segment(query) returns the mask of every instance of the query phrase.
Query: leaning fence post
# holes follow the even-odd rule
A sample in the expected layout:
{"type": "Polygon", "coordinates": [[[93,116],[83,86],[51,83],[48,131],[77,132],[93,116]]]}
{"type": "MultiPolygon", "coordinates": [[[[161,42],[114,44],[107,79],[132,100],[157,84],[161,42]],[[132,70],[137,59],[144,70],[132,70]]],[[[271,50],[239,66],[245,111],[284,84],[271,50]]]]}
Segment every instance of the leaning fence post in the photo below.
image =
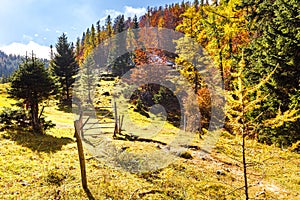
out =
{"type": "Polygon", "coordinates": [[[81,129],[82,124],[82,120],[76,120],[74,121],[75,133],[75,137],[76,139],[78,152],[80,165],[81,174],[82,186],[87,195],[90,200],[94,200],[94,198],[90,191],[89,191],[87,183],[86,170],[86,168],[84,154],[82,142],[80,136],[81,129]]]}
{"type": "Polygon", "coordinates": [[[186,115],[184,115],[184,121],[183,119],[184,123],[183,121],[184,125],[184,131],[186,131],[187,122],[186,117],[186,115]]]}
{"type": "Polygon", "coordinates": [[[82,142],[79,133],[81,128],[80,126],[80,122],[81,121],[78,120],[74,121],[75,131],[75,135],[77,144],[79,159],[80,163],[81,175],[82,185],[84,189],[87,188],[87,184],[86,171],[84,155],[82,142]]]}
{"type": "Polygon", "coordinates": [[[116,102],[114,102],[114,106],[115,120],[115,126],[114,133],[113,137],[115,138],[117,133],[119,133],[118,121],[117,108],[116,102]]]}
{"type": "Polygon", "coordinates": [[[124,116],[123,114],[120,121],[119,132],[121,135],[122,129],[123,124],[124,116]]]}

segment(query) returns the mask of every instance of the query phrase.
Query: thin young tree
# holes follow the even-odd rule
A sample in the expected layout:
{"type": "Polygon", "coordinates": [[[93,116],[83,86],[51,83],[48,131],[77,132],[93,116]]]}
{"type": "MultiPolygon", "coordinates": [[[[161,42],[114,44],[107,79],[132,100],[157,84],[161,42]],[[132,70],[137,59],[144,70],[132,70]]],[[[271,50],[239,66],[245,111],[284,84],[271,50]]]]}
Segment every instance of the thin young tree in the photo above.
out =
{"type": "Polygon", "coordinates": [[[246,137],[250,137],[253,133],[249,130],[254,129],[250,127],[256,125],[257,119],[253,120],[248,120],[246,117],[247,113],[259,108],[261,102],[268,97],[263,95],[260,91],[261,87],[265,85],[269,81],[271,77],[275,72],[273,71],[266,77],[259,82],[256,86],[250,87],[246,85],[247,82],[243,73],[245,66],[245,61],[243,57],[236,68],[236,72],[231,74],[232,78],[232,90],[226,92],[226,100],[227,98],[226,110],[227,124],[229,124],[232,131],[236,134],[240,134],[242,137],[242,159],[243,167],[244,183],[245,195],[246,199],[249,199],[248,184],[247,172],[246,149],[246,137]]]}
{"type": "Polygon", "coordinates": [[[260,81],[255,85],[250,85],[248,79],[245,75],[246,62],[243,57],[236,67],[236,72],[231,74],[232,78],[232,90],[226,92],[226,100],[227,98],[226,110],[227,124],[231,126],[230,128],[234,134],[238,134],[242,136],[242,159],[244,180],[245,198],[250,199],[248,189],[249,185],[247,175],[248,177],[247,168],[248,166],[246,157],[247,155],[246,138],[255,138],[257,134],[256,131],[258,129],[262,129],[267,126],[273,128],[283,126],[287,122],[294,122],[300,118],[299,110],[295,107],[291,107],[288,111],[284,112],[278,111],[276,117],[265,120],[261,124],[261,120],[263,112],[260,112],[255,118],[249,117],[251,113],[255,111],[259,112],[263,102],[267,100],[271,96],[268,94],[263,94],[263,87],[270,82],[275,74],[277,67],[266,76],[260,79],[260,81]]]}

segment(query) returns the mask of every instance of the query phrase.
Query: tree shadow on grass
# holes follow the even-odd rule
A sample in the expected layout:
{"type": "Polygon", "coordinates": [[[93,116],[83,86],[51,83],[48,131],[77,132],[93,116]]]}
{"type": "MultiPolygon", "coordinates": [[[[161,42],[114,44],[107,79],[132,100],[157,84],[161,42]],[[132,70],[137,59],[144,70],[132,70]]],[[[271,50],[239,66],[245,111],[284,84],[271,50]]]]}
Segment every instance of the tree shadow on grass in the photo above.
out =
{"type": "Polygon", "coordinates": [[[9,139],[15,141],[17,144],[30,149],[33,151],[49,153],[54,153],[61,150],[64,145],[75,142],[73,139],[65,137],[61,137],[61,138],[46,134],[38,136],[35,135],[29,131],[21,130],[7,130],[6,134],[3,136],[5,139],[9,139]]]}
{"type": "Polygon", "coordinates": [[[59,104],[58,105],[58,110],[66,113],[72,113],[72,107],[70,106],[59,104]]]}

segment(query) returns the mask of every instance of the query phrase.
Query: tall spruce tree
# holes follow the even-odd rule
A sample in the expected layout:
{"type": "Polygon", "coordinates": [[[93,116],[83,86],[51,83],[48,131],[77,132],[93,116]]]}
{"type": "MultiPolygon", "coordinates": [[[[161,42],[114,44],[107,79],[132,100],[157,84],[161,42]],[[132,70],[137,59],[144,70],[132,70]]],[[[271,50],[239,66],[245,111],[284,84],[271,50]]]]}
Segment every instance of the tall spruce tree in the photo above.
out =
{"type": "Polygon", "coordinates": [[[120,15],[115,19],[114,24],[114,31],[116,34],[113,40],[113,45],[111,49],[111,53],[112,57],[115,60],[112,60],[112,71],[114,75],[120,76],[127,72],[130,68],[128,65],[129,65],[130,55],[128,52],[122,55],[121,55],[124,51],[126,48],[126,37],[125,30],[124,15],[120,15]]]}
{"type": "Polygon", "coordinates": [[[110,38],[113,34],[112,24],[110,15],[108,15],[105,21],[105,26],[106,28],[105,29],[107,33],[106,34],[107,38],[110,38]]]}
{"type": "Polygon", "coordinates": [[[58,38],[58,42],[56,45],[56,49],[57,53],[55,55],[54,60],[54,64],[52,68],[53,73],[57,78],[58,83],[61,90],[59,94],[59,98],[61,106],[66,106],[70,108],[72,104],[72,87],[75,81],[75,77],[78,72],[79,68],[79,67],[76,61],[74,52],[71,43],[68,43],[67,37],[65,33],[64,33],[58,38]]]}
{"type": "Polygon", "coordinates": [[[92,104],[93,102],[93,92],[96,85],[97,80],[97,76],[95,73],[96,66],[93,53],[92,55],[91,53],[85,60],[79,74],[79,82],[80,82],[83,95],[81,98],[83,100],[87,103],[92,104]]]}
{"type": "Polygon", "coordinates": [[[92,24],[91,28],[91,32],[90,39],[89,37],[91,47],[94,48],[96,47],[96,30],[93,24],[92,24]]]}
{"type": "Polygon", "coordinates": [[[19,67],[19,68],[13,75],[11,81],[11,87],[8,92],[12,98],[14,98],[18,100],[23,99],[24,104],[30,109],[30,117],[33,130],[36,134],[43,134],[43,128],[41,122],[41,112],[39,115],[39,103],[48,98],[52,93],[54,89],[54,81],[50,77],[50,75],[45,67],[44,63],[32,56],[32,58],[26,58],[23,63],[19,67]]]}
{"type": "Polygon", "coordinates": [[[138,29],[139,27],[138,19],[136,15],[135,15],[133,19],[133,27],[131,28],[135,29],[138,29]]]}

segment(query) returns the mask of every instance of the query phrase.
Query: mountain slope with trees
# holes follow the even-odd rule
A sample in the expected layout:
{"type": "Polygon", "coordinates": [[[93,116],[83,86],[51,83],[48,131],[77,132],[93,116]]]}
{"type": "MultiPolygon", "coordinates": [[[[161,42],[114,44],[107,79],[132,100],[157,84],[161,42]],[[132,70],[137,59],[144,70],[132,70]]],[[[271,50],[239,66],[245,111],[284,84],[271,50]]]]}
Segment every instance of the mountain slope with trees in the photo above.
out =
{"type": "MultiPolygon", "coordinates": [[[[166,122],[156,116],[164,125],[158,134],[141,139],[133,133],[128,133],[117,125],[123,124],[121,116],[115,122],[115,130],[120,128],[119,133],[105,132],[105,141],[96,134],[91,135],[93,143],[89,141],[94,148],[105,146],[98,156],[93,156],[87,159],[89,176],[92,194],[99,198],[138,199],[145,197],[152,199],[291,199],[299,199],[300,99],[300,17],[299,0],[227,0],[213,1],[195,0],[191,2],[184,2],[157,7],[149,7],[143,16],[125,19],[123,14],[113,19],[109,15],[104,22],[93,24],[76,40],[76,47],[69,43],[65,34],[59,37],[56,46],[57,52],[52,59],[49,70],[43,62],[37,61],[33,54],[31,59],[25,58],[21,64],[16,66],[14,56],[1,55],[10,67],[2,67],[2,74],[10,74],[9,70],[18,68],[8,84],[1,85],[1,106],[13,102],[7,99],[7,92],[18,101],[16,105],[25,108],[30,117],[25,119],[19,112],[1,113],[0,148],[3,156],[9,156],[0,159],[4,164],[0,166],[0,186],[6,190],[0,191],[0,197],[9,198],[42,198],[53,199],[86,197],[83,191],[79,190],[79,169],[74,156],[76,148],[72,136],[74,132],[72,116],[57,107],[62,105],[71,108],[73,88],[77,86],[80,99],[74,98],[80,109],[82,105],[95,110],[88,113],[96,117],[104,111],[96,108],[111,108],[100,104],[110,102],[117,96],[110,91],[110,87],[119,87],[134,86],[134,82],[142,84],[131,94],[124,92],[124,96],[130,96],[129,105],[125,104],[129,114],[143,129],[134,131],[147,135],[151,128],[153,105],[158,104],[163,106],[167,115],[166,122]],[[159,82],[165,73],[163,65],[169,67],[187,81],[190,88],[184,91],[190,97],[183,100],[183,109],[171,89],[151,82],[159,82]],[[154,149],[152,153],[164,150],[177,158],[170,164],[144,173],[137,163],[152,165],[152,160],[135,160],[135,153],[145,153],[154,149]],[[206,80],[203,74],[211,69],[222,80],[223,84],[219,95],[225,97],[220,104],[213,105],[214,93],[210,90],[214,83],[214,76],[206,80]],[[49,107],[44,110],[52,120],[60,124],[59,128],[43,131],[42,115],[44,108],[38,110],[44,100],[49,107]],[[215,126],[210,130],[210,121],[214,120],[213,107],[224,117],[224,127],[215,126]],[[214,66],[208,69],[198,70],[206,60],[198,59],[200,49],[204,49],[214,66]],[[177,130],[181,129],[180,121],[193,121],[183,127],[185,132],[190,133],[191,141],[186,142],[184,137],[178,137],[177,130]],[[165,28],[185,34],[175,39],[151,30],[161,30],[165,28]],[[176,47],[172,53],[160,48],[162,42],[173,42],[176,47]],[[118,77],[114,80],[97,80],[102,73],[118,77]],[[128,70],[132,82],[120,79],[128,70]],[[172,147],[174,137],[184,142],[172,147]],[[150,73],[149,83],[138,82],[144,78],[150,73]],[[134,168],[138,166],[136,171],[127,172],[124,167],[134,168]],[[100,158],[115,157],[114,163],[100,158]],[[57,101],[50,98],[53,93],[59,94],[57,101]],[[29,122],[33,128],[27,129],[24,124],[29,122]],[[218,140],[206,143],[212,136],[218,140]],[[148,45],[147,38],[154,44],[148,45]],[[186,42],[192,38],[193,43],[186,42]],[[132,51],[124,53],[127,48],[132,51]],[[110,148],[116,151],[110,153],[110,148]],[[104,70],[94,69],[99,67],[104,70]]],[[[86,124],[92,125],[90,129],[101,132],[89,116],[80,128],[83,137],[86,124]]],[[[106,113],[102,120],[111,124],[111,116],[106,113]]],[[[169,156],[157,154],[160,160],[169,156]]],[[[172,80],[178,81],[178,77],[172,76],[172,80]]]]}
{"type": "MultiPolygon", "coordinates": [[[[238,65],[244,58],[244,65],[245,87],[253,87],[261,81],[272,71],[276,68],[274,74],[270,79],[258,92],[248,97],[247,101],[254,100],[259,92],[267,95],[255,109],[245,113],[245,120],[249,122],[255,120],[260,126],[252,127],[248,136],[269,144],[276,143],[280,145],[290,145],[300,139],[299,118],[299,79],[300,69],[298,60],[299,54],[299,4],[298,0],[288,1],[274,1],[264,0],[259,3],[249,0],[224,0],[220,1],[214,1],[210,4],[204,1],[184,2],[158,7],[149,7],[146,14],[137,19],[125,19],[121,14],[113,21],[109,15],[102,27],[99,21],[85,32],[82,38],[78,38],[76,45],[76,59],[81,64],[97,45],[101,44],[107,52],[105,52],[108,61],[99,63],[109,63],[109,56],[116,54],[118,49],[127,48],[131,45],[121,46],[121,42],[107,40],[112,36],[119,35],[124,31],[135,30],[135,28],[151,27],[166,28],[184,33],[188,37],[195,39],[208,53],[210,57],[218,67],[224,83],[225,90],[230,93],[234,90],[234,75],[239,69],[238,65]],[[283,121],[278,123],[279,118],[283,121]]],[[[182,45],[183,49],[189,48],[178,39],[176,55],[157,49],[137,49],[129,56],[124,55],[116,60],[109,66],[100,67],[111,67],[116,75],[121,75],[135,66],[151,63],[151,59],[154,55],[158,56],[163,60],[176,60],[180,73],[190,81],[199,99],[199,108],[203,114],[202,127],[207,129],[210,116],[211,106],[209,102],[210,94],[200,74],[192,64],[184,59],[194,54],[186,55],[180,51],[182,45]],[[134,63],[133,67],[128,65],[134,63]]],[[[133,41],[142,46],[145,35],[137,30],[133,41]]],[[[226,119],[225,128],[230,132],[235,134],[230,123],[230,120],[226,119]]],[[[158,92],[159,88],[151,96],[155,96],[158,92]]],[[[125,39],[116,38],[120,41],[125,39]]],[[[134,38],[127,34],[129,38],[134,38]]]]}
{"type": "MultiPolygon", "coordinates": [[[[4,83],[9,81],[9,78],[15,70],[17,70],[19,65],[25,60],[25,56],[15,55],[11,55],[13,54],[8,55],[2,51],[0,49],[0,83],[4,83]]],[[[46,66],[48,66],[49,62],[47,59],[42,59],[46,66]]]]}
{"type": "Polygon", "coordinates": [[[24,58],[24,57],[13,55],[8,55],[1,51],[0,52],[0,78],[2,83],[7,82],[9,77],[10,77],[13,72],[17,69],[19,65],[22,61],[24,58]]]}

